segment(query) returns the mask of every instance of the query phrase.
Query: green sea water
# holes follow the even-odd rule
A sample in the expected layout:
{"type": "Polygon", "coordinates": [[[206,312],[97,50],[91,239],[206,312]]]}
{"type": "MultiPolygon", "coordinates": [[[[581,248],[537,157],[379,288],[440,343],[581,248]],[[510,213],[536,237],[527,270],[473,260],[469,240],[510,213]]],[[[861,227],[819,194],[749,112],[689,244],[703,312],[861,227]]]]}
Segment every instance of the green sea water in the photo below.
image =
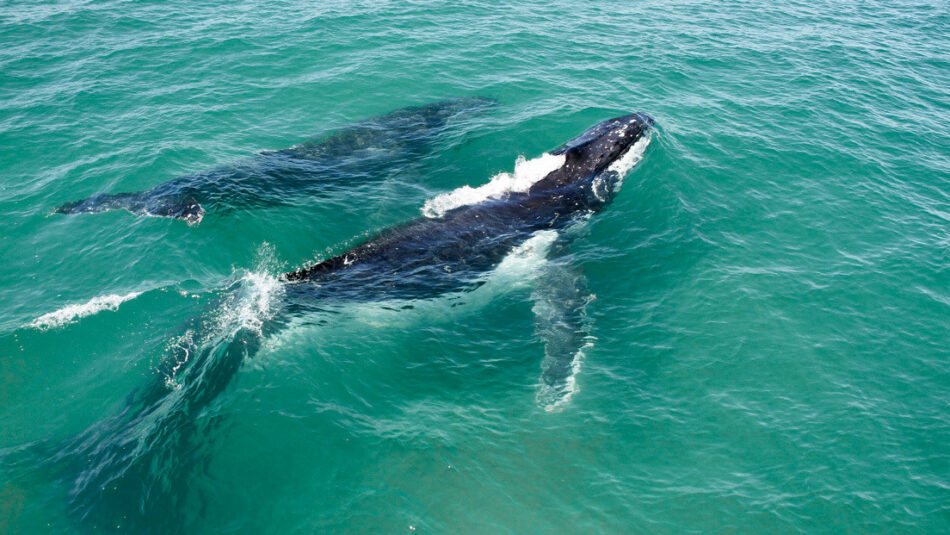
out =
{"type": "Polygon", "coordinates": [[[0,533],[947,533],[950,527],[950,13],[947,2],[511,2],[142,2],[94,1],[0,1],[0,533]],[[609,209],[591,218],[573,244],[570,259],[595,297],[586,308],[589,336],[571,400],[548,412],[535,399],[545,349],[536,329],[533,281],[519,273],[486,285],[460,307],[436,299],[405,310],[373,303],[276,332],[241,367],[219,395],[190,420],[197,431],[187,474],[155,469],[159,483],[87,511],[71,497],[82,458],[64,462],[68,440],[122,412],[129,394],[147,385],[188,320],[206,313],[236,280],[266,280],[340,252],[375,232],[413,218],[435,196],[512,171],[519,156],[534,158],[603,119],[634,111],[648,112],[658,123],[651,144],[609,209]],[[220,166],[403,107],[468,95],[494,98],[496,106],[455,122],[418,161],[380,179],[265,208],[208,213],[198,226],[119,211],[93,215],[50,215],[57,205],[101,192],[142,191],[180,175],[220,166]]]}

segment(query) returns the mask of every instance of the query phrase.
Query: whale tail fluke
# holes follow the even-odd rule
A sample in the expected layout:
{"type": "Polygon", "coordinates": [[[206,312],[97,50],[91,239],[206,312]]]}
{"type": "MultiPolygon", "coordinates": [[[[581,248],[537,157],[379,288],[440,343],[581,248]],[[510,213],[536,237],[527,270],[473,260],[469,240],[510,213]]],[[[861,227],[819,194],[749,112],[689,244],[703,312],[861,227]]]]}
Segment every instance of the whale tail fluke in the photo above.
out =
{"type": "Polygon", "coordinates": [[[108,194],[103,192],[81,200],[66,203],[54,209],[52,213],[63,214],[87,214],[100,213],[115,210],[126,210],[136,215],[158,217],[168,217],[182,220],[191,225],[198,224],[204,216],[205,210],[191,195],[161,196],[155,196],[151,190],[146,192],[108,194]]]}

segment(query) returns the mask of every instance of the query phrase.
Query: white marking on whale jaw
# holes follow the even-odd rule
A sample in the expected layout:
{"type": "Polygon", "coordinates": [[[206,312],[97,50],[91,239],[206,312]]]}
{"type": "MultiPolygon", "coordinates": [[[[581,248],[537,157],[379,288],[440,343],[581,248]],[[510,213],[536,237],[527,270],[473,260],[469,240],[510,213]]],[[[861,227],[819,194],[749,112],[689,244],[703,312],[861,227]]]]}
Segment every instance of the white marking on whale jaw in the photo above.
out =
{"type": "Polygon", "coordinates": [[[632,144],[622,156],[618,158],[607,168],[607,172],[613,173],[617,173],[618,177],[615,187],[615,191],[619,190],[625,177],[642,159],[645,154],[647,148],[652,140],[652,132],[648,132],[640,136],[642,137],[632,144]]]}

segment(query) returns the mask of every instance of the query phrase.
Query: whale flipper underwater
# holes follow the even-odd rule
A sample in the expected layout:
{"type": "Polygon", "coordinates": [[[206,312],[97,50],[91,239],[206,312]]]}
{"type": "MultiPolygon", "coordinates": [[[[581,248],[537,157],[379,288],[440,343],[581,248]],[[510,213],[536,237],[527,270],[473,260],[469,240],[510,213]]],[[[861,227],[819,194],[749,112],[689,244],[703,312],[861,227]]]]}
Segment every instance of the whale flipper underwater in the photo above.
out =
{"type": "Polygon", "coordinates": [[[126,193],[100,193],[85,199],[66,203],[56,208],[52,213],[67,214],[99,213],[114,210],[126,210],[137,215],[176,218],[193,225],[199,223],[207,210],[222,211],[237,208],[250,208],[283,204],[289,199],[313,196],[329,185],[344,185],[362,180],[371,180],[418,159],[453,118],[490,107],[495,101],[481,97],[467,97],[443,100],[425,105],[405,108],[335,130],[328,135],[304,142],[287,149],[263,152],[243,162],[176,178],[145,191],[126,193]]]}
{"type": "Polygon", "coordinates": [[[208,453],[194,444],[206,441],[214,422],[202,417],[217,395],[227,388],[244,360],[254,354],[267,338],[292,322],[319,315],[337,303],[429,299],[472,290],[507,259],[531,249],[541,249],[556,256],[540,275],[534,295],[537,331],[546,346],[536,401],[547,411],[569,399],[579,356],[587,342],[584,309],[589,299],[583,279],[565,255],[556,255],[570,244],[575,223],[604,208],[616,192],[624,176],[642,156],[651,136],[652,119],[644,114],[631,114],[602,122],[542,158],[551,160],[550,171],[540,175],[529,187],[460,204],[383,231],[336,256],[263,283],[251,276],[236,282],[225,294],[223,310],[258,311],[250,321],[242,313],[196,318],[184,334],[173,339],[151,383],[131,395],[123,412],[56,446],[49,462],[62,469],[74,517],[95,527],[121,525],[126,531],[140,533],[186,532],[173,514],[190,495],[189,474],[205,466],[208,453]]]}

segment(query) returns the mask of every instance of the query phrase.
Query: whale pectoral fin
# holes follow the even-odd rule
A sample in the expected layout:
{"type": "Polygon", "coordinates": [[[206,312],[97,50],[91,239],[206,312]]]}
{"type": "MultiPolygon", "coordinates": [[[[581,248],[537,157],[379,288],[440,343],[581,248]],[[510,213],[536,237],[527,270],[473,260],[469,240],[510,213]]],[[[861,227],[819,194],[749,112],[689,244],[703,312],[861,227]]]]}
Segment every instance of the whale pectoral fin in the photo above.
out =
{"type": "Polygon", "coordinates": [[[579,371],[583,352],[591,343],[590,326],[586,314],[586,306],[593,298],[587,288],[586,279],[578,267],[572,264],[568,256],[551,260],[545,265],[536,280],[536,285],[532,294],[536,333],[544,343],[545,355],[541,365],[542,370],[537,398],[538,404],[546,410],[551,411],[568,401],[576,390],[576,376],[579,371]]]}

